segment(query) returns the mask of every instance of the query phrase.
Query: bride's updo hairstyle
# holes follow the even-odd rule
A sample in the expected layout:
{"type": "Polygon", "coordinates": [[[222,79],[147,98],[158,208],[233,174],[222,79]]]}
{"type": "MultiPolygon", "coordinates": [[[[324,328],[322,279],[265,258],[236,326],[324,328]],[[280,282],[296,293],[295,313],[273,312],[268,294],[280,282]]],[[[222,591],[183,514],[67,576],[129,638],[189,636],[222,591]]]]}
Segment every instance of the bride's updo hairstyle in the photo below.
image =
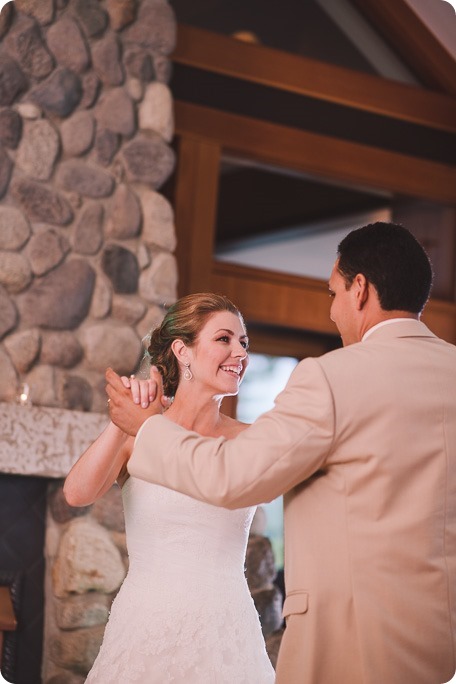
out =
{"type": "Polygon", "coordinates": [[[179,383],[180,375],[179,365],[171,346],[174,340],[180,339],[189,347],[193,346],[201,330],[211,315],[218,312],[227,311],[237,315],[244,324],[242,315],[234,304],[226,296],[210,293],[198,293],[184,296],[169,308],[160,326],[152,331],[147,349],[150,364],[156,366],[162,375],[165,395],[169,397],[174,397],[179,383]]]}

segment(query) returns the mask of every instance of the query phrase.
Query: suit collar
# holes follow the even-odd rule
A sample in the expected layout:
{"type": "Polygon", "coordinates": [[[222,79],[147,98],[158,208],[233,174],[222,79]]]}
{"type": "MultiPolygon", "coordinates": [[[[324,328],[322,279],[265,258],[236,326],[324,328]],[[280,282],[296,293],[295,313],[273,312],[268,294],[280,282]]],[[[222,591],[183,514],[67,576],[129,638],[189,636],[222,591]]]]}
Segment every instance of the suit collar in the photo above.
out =
{"type": "Polygon", "coordinates": [[[377,341],[387,339],[392,339],[400,337],[436,337],[425,324],[418,320],[412,319],[407,320],[399,320],[389,324],[380,327],[373,331],[363,342],[367,343],[372,340],[377,341]]]}

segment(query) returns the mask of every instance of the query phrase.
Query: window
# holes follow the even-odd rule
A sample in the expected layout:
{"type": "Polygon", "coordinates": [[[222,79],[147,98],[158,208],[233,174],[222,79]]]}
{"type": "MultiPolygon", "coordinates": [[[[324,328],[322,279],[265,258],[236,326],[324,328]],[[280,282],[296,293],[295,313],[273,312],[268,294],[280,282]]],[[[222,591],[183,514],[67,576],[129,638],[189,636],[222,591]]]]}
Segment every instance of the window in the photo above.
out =
{"type": "MultiPolygon", "coordinates": [[[[273,407],[275,397],[284,387],[292,371],[298,362],[296,358],[286,357],[279,357],[252,353],[250,357],[249,367],[242,383],[238,398],[237,413],[237,418],[242,421],[251,423],[261,414],[273,407]]],[[[283,505],[282,496],[263,506],[266,516],[266,527],[265,534],[271,540],[277,568],[283,568],[283,505]]]]}

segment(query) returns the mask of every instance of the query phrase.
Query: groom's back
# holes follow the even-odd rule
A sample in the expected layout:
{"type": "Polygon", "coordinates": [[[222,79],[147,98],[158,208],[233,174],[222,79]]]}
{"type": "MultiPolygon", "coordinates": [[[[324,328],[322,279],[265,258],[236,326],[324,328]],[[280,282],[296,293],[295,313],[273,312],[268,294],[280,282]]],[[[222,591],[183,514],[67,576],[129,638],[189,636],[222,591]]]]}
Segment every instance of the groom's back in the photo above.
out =
{"type": "Polygon", "coordinates": [[[378,330],[366,341],[329,354],[319,360],[333,393],[335,410],[335,433],[333,447],[322,471],[287,495],[286,518],[289,548],[303,548],[301,578],[308,591],[307,628],[319,644],[319,638],[332,645],[333,653],[308,654],[316,672],[303,681],[331,684],[332,665],[342,670],[346,657],[359,662],[355,681],[351,667],[346,678],[333,679],[341,684],[440,684],[450,678],[454,670],[454,645],[456,633],[456,405],[456,348],[436,338],[415,320],[409,324],[394,323],[378,330]]]}

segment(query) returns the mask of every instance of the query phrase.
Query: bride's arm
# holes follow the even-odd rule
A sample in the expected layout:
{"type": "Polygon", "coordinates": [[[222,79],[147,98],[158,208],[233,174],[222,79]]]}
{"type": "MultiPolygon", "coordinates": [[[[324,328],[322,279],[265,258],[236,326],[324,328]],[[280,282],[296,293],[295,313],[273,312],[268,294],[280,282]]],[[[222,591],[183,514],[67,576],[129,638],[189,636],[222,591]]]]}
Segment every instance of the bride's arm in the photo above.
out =
{"type": "MultiPolygon", "coordinates": [[[[121,487],[129,476],[126,466],[132,452],[134,440],[111,421],[105,429],[86,451],[82,455],[69,472],[65,481],[63,490],[67,503],[72,506],[84,506],[89,505],[104,495],[116,481],[121,487]]],[[[151,379],[138,379],[132,374],[129,378],[122,376],[121,381],[125,388],[131,392],[131,397],[134,403],[147,407],[151,393],[151,379]]]]}
{"type": "Polygon", "coordinates": [[[106,428],[83,454],[71,469],[65,481],[63,490],[67,503],[72,506],[85,506],[91,504],[100,497],[113,485],[116,480],[124,480],[125,466],[131,454],[134,440],[116,426],[111,421],[106,428]]]}

